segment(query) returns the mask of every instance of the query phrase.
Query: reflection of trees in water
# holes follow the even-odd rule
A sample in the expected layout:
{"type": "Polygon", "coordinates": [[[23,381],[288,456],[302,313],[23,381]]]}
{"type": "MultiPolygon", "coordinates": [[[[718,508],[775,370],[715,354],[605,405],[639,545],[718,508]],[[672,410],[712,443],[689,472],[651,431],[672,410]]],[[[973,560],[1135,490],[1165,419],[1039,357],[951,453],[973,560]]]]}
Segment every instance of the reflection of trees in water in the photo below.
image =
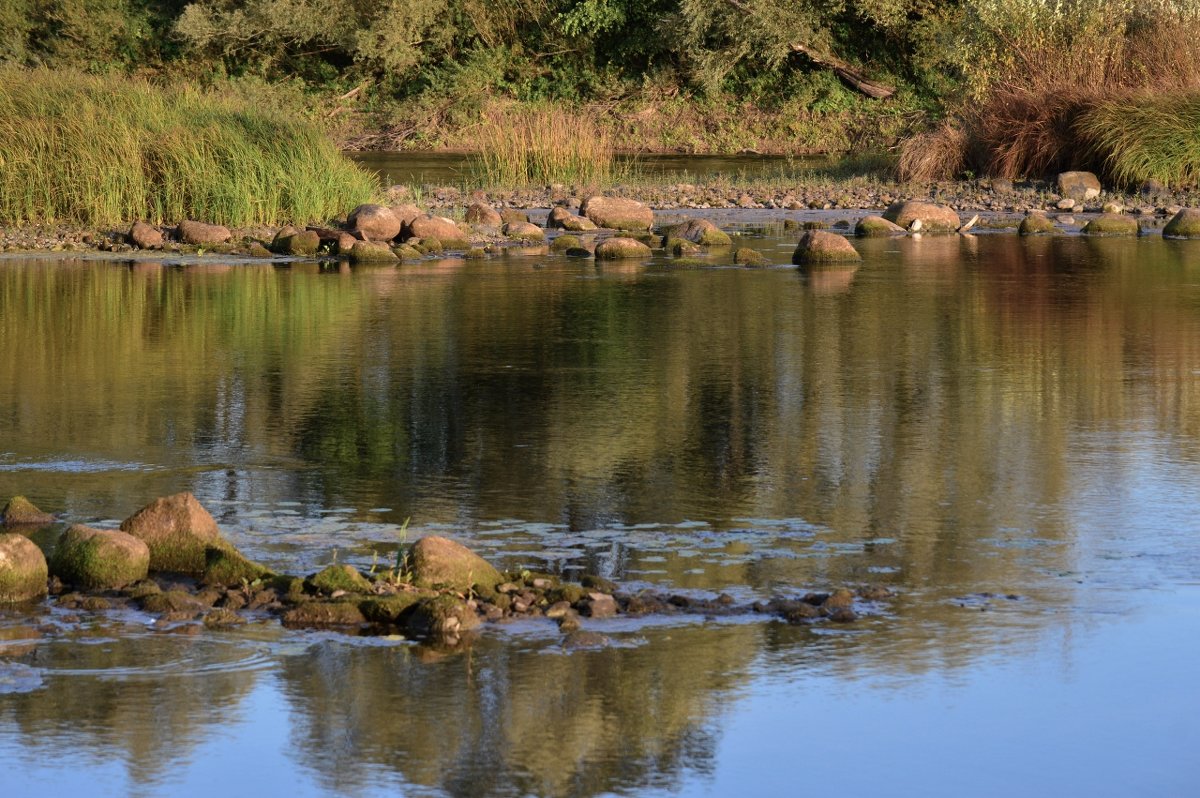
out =
{"type": "Polygon", "coordinates": [[[332,786],[345,787],[373,772],[364,763],[392,768],[412,784],[440,788],[455,796],[514,794],[588,795],[670,784],[684,772],[710,769],[716,741],[710,727],[732,691],[741,684],[758,649],[761,626],[741,626],[649,632],[654,641],[641,647],[574,651],[562,654],[541,650],[542,645],[483,639],[466,651],[435,662],[422,661],[421,651],[408,647],[385,649],[332,642],[318,644],[282,664],[297,731],[298,758],[332,786]]]}
{"type": "Polygon", "coordinates": [[[0,726],[19,730],[21,747],[54,758],[65,752],[72,755],[84,753],[98,761],[120,760],[133,784],[154,784],[169,776],[182,758],[214,730],[228,724],[242,699],[254,689],[258,674],[235,663],[246,654],[239,646],[228,646],[219,639],[171,634],[147,635],[143,629],[118,627],[96,629],[100,639],[89,641],[62,640],[38,644],[33,653],[20,657],[20,663],[46,670],[45,687],[27,694],[5,696],[0,703],[0,726]]]}

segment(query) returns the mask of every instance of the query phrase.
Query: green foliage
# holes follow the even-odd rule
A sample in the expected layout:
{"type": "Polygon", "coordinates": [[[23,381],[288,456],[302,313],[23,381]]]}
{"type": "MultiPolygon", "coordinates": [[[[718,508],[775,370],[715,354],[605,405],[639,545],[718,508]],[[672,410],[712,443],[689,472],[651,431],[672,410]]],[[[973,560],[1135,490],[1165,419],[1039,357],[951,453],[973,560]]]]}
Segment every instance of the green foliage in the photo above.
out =
{"type": "Polygon", "coordinates": [[[347,161],[315,126],[190,88],[158,89],[145,82],[113,77],[91,77],[67,71],[2,69],[0,73],[0,116],[7,121],[0,134],[0,221],[17,224],[32,221],[70,221],[88,224],[116,224],[139,218],[159,222],[195,218],[232,225],[324,221],[373,196],[375,180],[347,161]]]}
{"type": "Polygon", "coordinates": [[[1078,130],[1097,155],[1112,178],[1126,185],[1135,186],[1146,180],[1155,180],[1170,186],[1190,186],[1200,183],[1200,93],[1185,92],[1153,95],[1137,95],[1102,102],[1083,113],[1077,124],[1078,130]]]}
{"type": "Polygon", "coordinates": [[[615,151],[610,135],[589,117],[561,110],[534,108],[487,115],[480,124],[476,136],[480,151],[475,164],[475,179],[484,186],[515,186],[542,185],[555,182],[593,185],[612,182],[618,175],[615,151]]]}

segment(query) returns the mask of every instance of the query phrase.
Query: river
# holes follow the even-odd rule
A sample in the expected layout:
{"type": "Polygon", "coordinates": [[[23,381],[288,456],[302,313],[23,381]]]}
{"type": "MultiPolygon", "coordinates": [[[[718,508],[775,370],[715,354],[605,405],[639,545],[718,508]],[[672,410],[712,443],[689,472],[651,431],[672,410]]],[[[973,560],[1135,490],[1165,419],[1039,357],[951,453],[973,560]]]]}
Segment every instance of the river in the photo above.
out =
{"type": "Polygon", "coordinates": [[[450,534],[504,567],[599,573],[627,586],[751,600],[843,585],[884,584],[898,595],[852,624],[803,626],[759,617],[590,620],[590,644],[572,648],[548,620],[487,627],[480,638],[452,651],[401,640],[282,630],[274,620],[223,632],[158,626],[139,612],[82,614],[52,605],[0,612],[0,794],[115,795],[717,796],[820,793],[903,796],[1192,796],[1200,786],[1200,692],[1200,244],[1161,240],[1021,239],[1010,233],[856,241],[865,261],[855,270],[801,271],[787,265],[797,235],[772,226],[744,238],[778,267],[672,266],[669,260],[609,266],[531,251],[482,262],[449,259],[391,268],[320,268],[316,265],[0,258],[0,499],[19,493],[70,520],[111,526],[156,496],[191,489],[243,551],[280,570],[307,573],[335,560],[368,567],[408,536],[450,534]]]}

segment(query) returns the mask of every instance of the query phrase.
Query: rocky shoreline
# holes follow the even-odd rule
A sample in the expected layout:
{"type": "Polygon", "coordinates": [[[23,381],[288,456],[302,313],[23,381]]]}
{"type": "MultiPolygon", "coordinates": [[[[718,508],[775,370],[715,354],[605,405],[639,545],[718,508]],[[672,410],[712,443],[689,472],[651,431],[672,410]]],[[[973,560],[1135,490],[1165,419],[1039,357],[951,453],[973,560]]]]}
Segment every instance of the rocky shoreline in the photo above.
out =
{"type": "MultiPolygon", "coordinates": [[[[733,213],[752,224],[816,225],[833,215],[846,233],[865,217],[884,215],[905,202],[923,202],[960,217],[980,216],[979,229],[1016,229],[1026,217],[1034,216],[1040,232],[1153,234],[1181,212],[1200,205],[1200,191],[1171,191],[1152,183],[1131,194],[1103,188],[1090,173],[1066,173],[1054,181],[992,180],[937,184],[920,188],[852,181],[808,186],[738,187],[683,184],[618,186],[602,195],[557,185],[542,189],[468,193],[454,187],[429,187],[416,205],[406,187],[392,187],[384,203],[359,207],[326,226],[233,228],[191,220],[163,227],[137,221],[123,230],[97,230],[68,225],[35,225],[0,230],[0,252],[8,254],[61,253],[160,254],[164,256],[212,256],[255,259],[340,259],[351,262],[402,263],[451,252],[469,259],[485,259],[512,247],[553,245],[556,238],[574,235],[556,249],[580,256],[594,256],[597,241],[623,233],[648,246],[667,249],[678,258],[697,253],[673,250],[670,231],[656,221],[656,215],[689,218],[704,211],[719,219],[733,213]],[[1087,231],[1085,225],[1099,215],[1107,220],[1087,231]],[[1118,217],[1126,222],[1102,229],[1118,217]]],[[[622,257],[647,257],[648,251],[627,245],[622,257]]],[[[1191,224],[1179,237],[1193,237],[1191,224]]],[[[946,232],[929,227],[924,232],[946,232]]]]}
{"type": "Polygon", "coordinates": [[[245,558],[221,533],[214,520],[190,492],[157,499],[125,520],[117,530],[67,525],[17,496],[0,513],[0,606],[18,610],[48,602],[68,613],[64,622],[78,621],[80,614],[135,610],[149,615],[155,628],[223,629],[275,619],[289,629],[326,629],[354,635],[395,635],[454,646],[486,624],[500,624],[521,619],[546,619],[567,636],[608,618],[677,615],[712,617],[745,615],[779,619],[791,623],[853,623],[861,614],[876,612],[893,594],[886,587],[861,585],[740,604],[727,594],[706,598],[647,590],[631,591],[598,575],[584,575],[579,582],[568,582],[555,575],[525,571],[503,573],[460,544],[443,537],[427,536],[400,550],[394,562],[365,572],[347,564],[335,564],[303,577],[278,572],[245,558]]]}

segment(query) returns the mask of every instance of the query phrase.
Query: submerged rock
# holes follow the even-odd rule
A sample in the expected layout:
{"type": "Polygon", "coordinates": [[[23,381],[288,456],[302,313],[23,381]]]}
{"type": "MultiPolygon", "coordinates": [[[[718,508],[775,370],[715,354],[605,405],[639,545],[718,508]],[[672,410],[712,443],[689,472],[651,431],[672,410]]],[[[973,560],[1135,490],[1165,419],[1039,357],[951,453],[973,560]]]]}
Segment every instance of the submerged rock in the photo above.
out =
{"type": "Polygon", "coordinates": [[[912,200],[901,200],[890,205],[882,215],[883,219],[891,222],[906,230],[916,221],[921,222],[920,228],[927,232],[956,232],[961,225],[961,221],[956,211],[950,207],[929,202],[912,200]]]}
{"type": "Polygon", "coordinates": [[[650,258],[652,254],[650,247],[643,243],[634,239],[625,237],[617,237],[607,239],[597,244],[594,253],[595,258],[599,260],[640,259],[650,258]]]}
{"type": "Polygon", "coordinates": [[[1185,208],[1178,211],[1164,227],[1163,232],[1164,237],[1173,238],[1200,238],[1200,209],[1192,208],[1185,208]]]}
{"type": "Polygon", "coordinates": [[[70,527],[59,541],[50,564],[52,573],[64,582],[86,590],[108,590],[119,589],[146,578],[149,570],[150,550],[144,541],[126,532],[96,529],[77,524],[70,527]]]}
{"type": "Polygon", "coordinates": [[[493,593],[496,585],[502,581],[502,576],[497,569],[461,544],[441,536],[428,536],[417,541],[410,547],[409,560],[413,585],[424,588],[446,587],[466,593],[478,586],[489,594],[493,593]]]}
{"type": "Polygon", "coordinates": [[[653,211],[646,205],[635,200],[596,195],[588,198],[581,205],[581,213],[598,226],[611,229],[631,231],[638,230],[649,230],[653,224],[653,211]]]}
{"type": "Polygon", "coordinates": [[[1025,236],[1047,234],[1053,234],[1058,232],[1058,229],[1052,220],[1042,213],[1030,213],[1023,218],[1018,229],[1018,235],[1025,236]]]}
{"type": "Polygon", "coordinates": [[[669,228],[663,240],[668,242],[673,239],[681,239],[705,247],[728,247],[732,245],[731,237],[710,221],[706,219],[692,219],[682,224],[669,228]]]}
{"type": "Polygon", "coordinates": [[[25,497],[19,495],[11,498],[0,513],[0,523],[4,526],[19,526],[46,525],[54,523],[56,519],[51,515],[43,512],[25,497]]]}
{"type": "Polygon", "coordinates": [[[28,538],[18,533],[0,533],[0,604],[23,602],[44,597],[47,593],[48,565],[40,548],[28,538]]]}
{"type": "Polygon", "coordinates": [[[225,540],[211,515],[189,491],[160,498],[139,510],[121,524],[120,529],[144,541],[150,550],[150,570],[202,574],[208,564],[206,551],[209,547],[230,550],[234,547],[225,540]]]}
{"type": "Polygon", "coordinates": [[[870,215],[859,220],[855,227],[855,235],[859,237],[878,237],[904,235],[905,229],[899,225],[880,216],[870,215]]]}
{"type": "Polygon", "coordinates": [[[1135,218],[1117,214],[1104,213],[1088,222],[1084,227],[1082,232],[1087,235],[1124,236],[1138,236],[1139,226],[1135,218]]]}
{"type": "Polygon", "coordinates": [[[793,254],[792,262],[796,265],[842,263],[861,261],[861,256],[847,239],[839,234],[823,231],[808,231],[801,238],[793,254]]]}

